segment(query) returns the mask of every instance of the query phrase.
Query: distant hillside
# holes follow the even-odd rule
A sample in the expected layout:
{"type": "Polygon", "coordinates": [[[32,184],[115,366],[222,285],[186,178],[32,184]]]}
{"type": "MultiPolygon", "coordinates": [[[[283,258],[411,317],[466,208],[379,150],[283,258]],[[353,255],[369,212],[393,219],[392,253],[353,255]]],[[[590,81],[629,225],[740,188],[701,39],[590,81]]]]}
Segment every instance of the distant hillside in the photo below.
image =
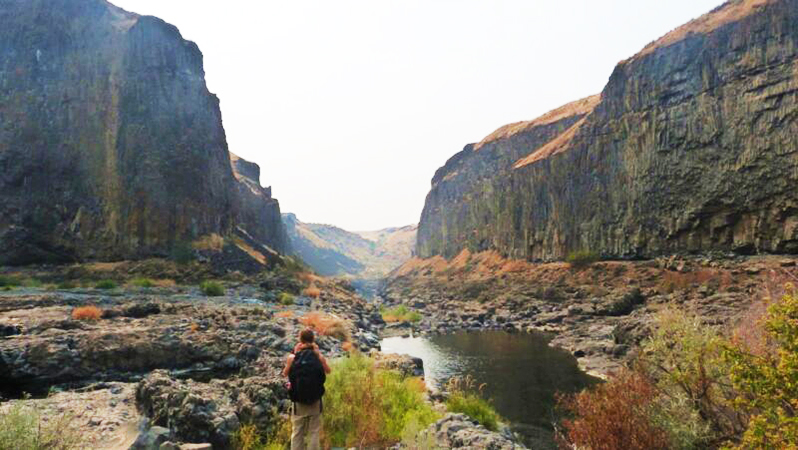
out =
{"type": "Polygon", "coordinates": [[[417,226],[413,225],[366,232],[352,232],[330,225],[306,223],[302,222],[293,214],[283,214],[283,219],[293,253],[300,257],[318,273],[325,276],[349,276],[353,278],[370,279],[382,278],[389,272],[411,258],[415,243],[417,226]]]}

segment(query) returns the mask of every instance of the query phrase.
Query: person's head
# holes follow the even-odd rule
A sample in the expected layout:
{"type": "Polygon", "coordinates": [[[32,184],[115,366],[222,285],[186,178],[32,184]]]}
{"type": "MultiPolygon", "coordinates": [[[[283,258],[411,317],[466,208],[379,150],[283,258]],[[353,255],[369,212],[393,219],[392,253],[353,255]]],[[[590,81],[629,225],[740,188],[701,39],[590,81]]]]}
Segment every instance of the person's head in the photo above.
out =
{"type": "Polygon", "coordinates": [[[315,337],[313,331],[309,328],[305,328],[305,329],[301,331],[299,338],[301,343],[304,344],[313,344],[315,339],[315,337]]]}

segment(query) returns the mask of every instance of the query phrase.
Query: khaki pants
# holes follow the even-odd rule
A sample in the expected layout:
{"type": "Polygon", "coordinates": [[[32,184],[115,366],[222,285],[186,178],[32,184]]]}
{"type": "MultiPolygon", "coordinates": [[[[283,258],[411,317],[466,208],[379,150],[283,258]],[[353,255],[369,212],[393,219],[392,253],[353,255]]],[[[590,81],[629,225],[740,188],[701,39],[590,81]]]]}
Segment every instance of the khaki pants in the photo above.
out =
{"type": "Polygon", "coordinates": [[[292,427],[291,450],[317,450],[320,448],[319,437],[321,426],[321,414],[315,414],[306,416],[291,415],[292,427]],[[308,441],[306,446],[306,438],[308,441]]]}

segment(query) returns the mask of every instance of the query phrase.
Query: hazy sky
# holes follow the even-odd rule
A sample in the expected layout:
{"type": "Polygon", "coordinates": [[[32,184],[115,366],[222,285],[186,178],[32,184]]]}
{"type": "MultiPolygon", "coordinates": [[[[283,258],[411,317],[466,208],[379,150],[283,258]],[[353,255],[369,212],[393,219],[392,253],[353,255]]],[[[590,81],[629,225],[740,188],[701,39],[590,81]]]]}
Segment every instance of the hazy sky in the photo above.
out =
{"type": "Polygon", "coordinates": [[[673,28],[714,8],[721,0],[473,0],[284,0],[280,1],[204,0],[111,0],[124,9],[161,18],[177,26],[185,38],[196,42],[202,50],[209,89],[219,96],[230,150],[262,167],[261,183],[272,186],[283,212],[294,212],[305,222],[330,223],[353,231],[417,223],[435,170],[466,144],[477,141],[506,123],[532,119],[567,102],[600,92],[617,62],[628,57],[673,28]]]}

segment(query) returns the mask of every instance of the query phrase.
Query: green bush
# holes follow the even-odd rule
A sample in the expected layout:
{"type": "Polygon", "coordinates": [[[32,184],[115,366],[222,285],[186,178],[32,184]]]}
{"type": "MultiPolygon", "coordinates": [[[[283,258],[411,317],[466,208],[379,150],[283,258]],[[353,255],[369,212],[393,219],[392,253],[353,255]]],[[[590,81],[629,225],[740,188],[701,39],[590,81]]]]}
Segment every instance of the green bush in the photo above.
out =
{"type": "Polygon", "coordinates": [[[76,427],[72,426],[72,416],[66,414],[59,416],[50,416],[47,421],[41,420],[41,416],[38,410],[32,407],[27,407],[18,402],[0,414],[0,449],[49,450],[66,450],[76,448],[82,448],[82,438],[76,427]]]}
{"type": "Polygon", "coordinates": [[[372,360],[359,354],[354,354],[333,363],[332,372],[327,379],[324,401],[325,411],[323,416],[325,435],[325,447],[387,447],[401,440],[409,428],[416,429],[425,428],[440,417],[424,399],[424,382],[417,378],[404,378],[396,372],[376,369],[372,360]]]}
{"type": "Polygon", "coordinates": [[[774,347],[766,352],[756,352],[745,345],[727,344],[723,352],[724,360],[731,365],[731,379],[739,394],[734,405],[751,415],[739,448],[798,448],[798,294],[788,285],[788,291],[781,300],[769,306],[763,324],[769,343],[774,347]]]}
{"type": "Polygon", "coordinates": [[[77,288],[77,283],[74,283],[76,282],[70,280],[66,280],[59,283],[57,286],[58,289],[68,290],[77,288]]]}
{"type": "Polygon", "coordinates": [[[488,401],[481,397],[481,389],[474,386],[473,378],[467,377],[463,379],[455,378],[449,381],[447,388],[449,392],[449,397],[446,402],[446,407],[449,412],[460,413],[465,414],[491,431],[497,431],[501,418],[488,401]]]}
{"type": "Polygon", "coordinates": [[[595,252],[587,250],[580,250],[578,251],[570,252],[565,260],[574,268],[583,268],[588,266],[595,262],[600,261],[600,256],[595,252]]]}
{"type": "Polygon", "coordinates": [[[381,309],[381,313],[382,317],[385,322],[419,322],[422,318],[421,314],[408,308],[404,305],[399,305],[392,308],[386,309],[385,308],[381,309]]]}
{"type": "Polygon", "coordinates": [[[95,288],[98,289],[105,289],[103,290],[111,289],[115,289],[117,286],[116,282],[112,280],[102,280],[97,283],[96,282],[95,288]]]}
{"type": "Polygon", "coordinates": [[[283,305],[288,306],[293,305],[295,301],[295,296],[287,292],[281,292],[278,296],[277,298],[279,303],[283,305]]]}
{"type": "Polygon", "coordinates": [[[7,275],[0,275],[0,287],[16,287],[22,285],[22,282],[19,277],[7,275]]]}
{"type": "Polygon", "coordinates": [[[222,296],[225,294],[225,290],[223,286],[219,282],[213,281],[203,281],[200,285],[201,291],[207,296],[222,296]]]}
{"type": "Polygon", "coordinates": [[[144,288],[151,288],[155,286],[155,283],[151,280],[147,278],[137,278],[133,280],[132,280],[131,284],[134,286],[144,288]]]}
{"type": "Polygon", "coordinates": [[[715,446],[726,437],[741,434],[743,423],[731,403],[735,395],[729,376],[731,365],[722,359],[723,338],[717,328],[703,324],[699,318],[675,309],[666,309],[657,315],[651,336],[642,343],[642,351],[636,366],[654,385],[660,394],[654,403],[654,420],[667,431],[671,442],[680,444],[678,448],[703,448],[715,446]]]}

